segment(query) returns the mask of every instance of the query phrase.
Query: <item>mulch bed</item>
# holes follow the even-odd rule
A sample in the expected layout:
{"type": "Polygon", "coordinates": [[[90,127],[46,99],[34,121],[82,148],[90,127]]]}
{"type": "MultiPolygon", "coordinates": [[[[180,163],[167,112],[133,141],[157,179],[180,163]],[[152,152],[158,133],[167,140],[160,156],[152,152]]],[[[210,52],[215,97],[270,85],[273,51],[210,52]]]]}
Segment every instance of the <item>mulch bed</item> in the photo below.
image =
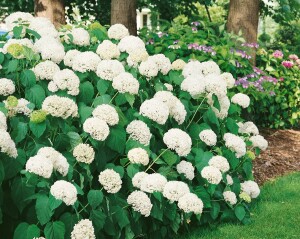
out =
{"type": "Polygon", "coordinates": [[[268,149],[265,151],[257,158],[253,161],[254,165],[254,173],[255,179],[260,185],[267,181],[271,180],[279,176],[292,172],[296,171],[300,171],[300,130],[283,130],[265,129],[261,129],[260,132],[268,141],[269,145],[268,149]]]}

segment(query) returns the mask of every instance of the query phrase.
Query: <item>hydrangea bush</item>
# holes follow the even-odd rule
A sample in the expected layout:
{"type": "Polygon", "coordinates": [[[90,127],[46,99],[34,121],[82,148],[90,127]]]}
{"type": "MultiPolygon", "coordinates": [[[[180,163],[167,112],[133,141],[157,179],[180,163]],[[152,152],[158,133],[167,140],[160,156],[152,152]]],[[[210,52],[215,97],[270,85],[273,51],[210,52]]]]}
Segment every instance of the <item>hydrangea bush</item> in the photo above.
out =
{"type": "Polygon", "coordinates": [[[27,13],[18,12],[10,15],[5,20],[12,38],[1,43],[0,61],[1,65],[0,94],[0,147],[1,151],[0,170],[0,230],[4,237],[17,239],[32,238],[62,239],[105,238],[171,238],[179,229],[212,223],[222,220],[238,220],[246,224],[250,219],[250,202],[260,194],[259,186],[253,181],[252,161],[259,152],[266,149],[267,143],[253,123],[244,121],[241,117],[241,109],[249,106],[250,102],[248,95],[240,93],[229,98],[231,88],[234,87],[234,77],[228,72],[222,72],[214,61],[200,62],[196,60],[180,59],[180,54],[172,62],[164,54],[148,55],[143,40],[130,35],[124,25],[116,24],[107,30],[97,22],[86,26],[67,26],[57,31],[47,19],[34,17],[27,13]]]}

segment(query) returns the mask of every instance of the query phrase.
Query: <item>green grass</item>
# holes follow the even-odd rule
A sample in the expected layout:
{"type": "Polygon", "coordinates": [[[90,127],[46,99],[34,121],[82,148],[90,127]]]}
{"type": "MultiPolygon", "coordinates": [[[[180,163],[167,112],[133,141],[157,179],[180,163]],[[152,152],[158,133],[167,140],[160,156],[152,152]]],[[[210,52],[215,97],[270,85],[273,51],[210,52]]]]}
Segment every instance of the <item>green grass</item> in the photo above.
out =
{"type": "Polygon", "coordinates": [[[279,178],[275,181],[266,183],[262,188],[261,199],[254,210],[252,216],[253,222],[248,225],[226,224],[222,224],[213,230],[205,229],[207,230],[201,229],[194,231],[189,234],[185,235],[184,239],[293,239],[300,238],[300,173],[296,173],[279,178]]]}

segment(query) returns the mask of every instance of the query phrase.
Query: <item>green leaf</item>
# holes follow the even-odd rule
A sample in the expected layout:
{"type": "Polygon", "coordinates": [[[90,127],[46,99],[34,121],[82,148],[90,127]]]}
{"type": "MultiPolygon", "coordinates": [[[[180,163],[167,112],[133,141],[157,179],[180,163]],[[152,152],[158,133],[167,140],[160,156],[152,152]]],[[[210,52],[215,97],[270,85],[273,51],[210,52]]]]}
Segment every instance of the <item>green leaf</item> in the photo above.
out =
{"type": "Polygon", "coordinates": [[[128,93],[126,93],[124,94],[127,101],[130,105],[132,108],[135,100],[135,96],[128,93]]]}
{"type": "Polygon", "coordinates": [[[118,153],[123,154],[124,152],[126,141],[126,132],[124,128],[119,126],[115,126],[117,127],[113,127],[110,129],[110,133],[106,141],[107,142],[107,146],[111,149],[118,152],[118,153]]]}
{"type": "Polygon", "coordinates": [[[203,152],[203,150],[198,150],[198,152],[196,154],[195,159],[196,163],[196,167],[199,172],[201,172],[204,167],[209,165],[208,164],[209,160],[213,157],[213,154],[210,152],[203,152]]]}
{"type": "Polygon", "coordinates": [[[66,134],[58,134],[56,138],[55,139],[54,144],[54,148],[56,148],[58,150],[66,150],[70,145],[70,140],[68,135],[66,134]]]}
{"type": "Polygon", "coordinates": [[[46,121],[45,121],[41,123],[35,123],[29,122],[29,127],[31,131],[34,135],[35,136],[38,138],[40,138],[44,133],[46,129],[47,125],[46,126],[46,121]]]}
{"type": "Polygon", "coordinates": [[[24,70],[23,70],[20,77],[21,83],[22,85],[26,87],[30,87],[34,85],[35,85],[36,81],[36,77],[33,71],[31,70],[26,69],[24,70]]]}
{"type": "Polygon", "coordinates": [[[103,227],[105,223],[106,217],[106,216],[102,211],[98,210],[92,210],[90,216],[90,218],[92,221],[96,232],[100,231],[103,227]]]}
{"type": "Polygon", "coordinates": [[[24,222],[19,224],[14,233],[13,239],[32,239],[36,237],[36,238],[40,237],[40,230],[37,226],[33,224],[34,225],[29,225],[29,224],[24,222]]]}
{"type": "Polygon", "coordinates": [[[65,231],[65,227],[63,222],[59,221],[53,221],[55,222],[51,222],[47,223],[47,224],[44,230],[45,235],[47,239],[64,239],[65,231]]]}
{"type": "Polygon", "coordinates": [[[214,94],[212,96],[213,102],[213,106],[220,111],[221,107],[217,96],[214,94]]]}
{"type": "Polygon", "coordinates": [[[18,39],[21,38],[22,30],[23,30],[23,26],[15,26],[13,29],[13,31],[14,37],[18,39]]]}
{"type": "Polygon", "coordinates": [[[179,158],[176,154],[169,150],[167,150],[167,151],[163,153],[162,157],[166,163],[170,166],[174,165],[179,159],[179,158]]]}
{"type": "Polygon", "coordinates": [[[37,32],[32,30],[28,28],[26,28],[26,33],[28,33],[34,36],[35,38],[40,39],[41,37],[37,32]]]}
{"type": "Polygon", "coordinates": [[[53,214],[49,206],[49,200],[48,196],[44,193],[40,193],[36,201],[35,208],[37,217],[41,225],[44,225],[50,221],[53,214]]]}
{"type": "Polygon", "coordinates": [[[211,216],[214,220],[218,217],[220,210],[220,204],[217,202],[212,202],[211,206],[212,204],[211,213],[210,211],[211,216]]]}
{"type": "Polygon", "coordinates": [[[0,187],[2,183],[2,181],[3,181],[5,177],[5,173],[4,168],[2,161],[0,161],[0,187]]]}
{"type": "Polygon", "coordinates": [[[120,228],[121,229],[122,229],[126,226],[130,224],[130,222],[128,218],[127,211],[121,207],[119,206],[112,206],[111,209],[113,213],[113,217],[115,222],[116,220],[118,224],[120,228]]]}
{"type": "Polygon", "coordinates": [[[29,90],[26,90],[25,95],[26,99],[27,99],[32,103],[34,103],[37,107],[41,108],[42,103],[46,97],[44,89],[43,90],[42,86],[35,84],[37,85],[32,86],[29,90]]]}
{"type": "Polygon", "coordinates": [[[97,85],[97,89],[100,94],[100,95],[104,95],[107,91],[111,84],[111,82],[107,80],[104,80],[100,79],[99,81],[98,79],[97,85]]]}
{"type": "Polygon", "coordinates": [[[215,132],[219,132],[219,127],[220,127],[218,119],[215,114],[211,108],[209,108],[204,114],[203,118],[204,122],[211,126],[211,127],[215,132]]]}
{"type": "Polygon", "coordinates": [[[28,127],[27,123],[19,122],[16,129],[13,130],[12,135],[14,137],[14,141],[17,143],[21,142],[26,136],[28,131],[28,127]]]}
{"type": "Polygon", "coordinates": [[[140,171],[138,165],[134,164],[131,164],[127,167],[126,172],[127,170],[127,175],[131,178],[133,178],[136,173],[140,171]]]}
{"type": "Polygon", "coordinates": [[[78,218],[77,218],[76,214],[72,214],[68,212],[64,213],[60,218],[60,222],[61,221],[64,223],[66,232],[65,234],[65,238],[71,238],[71,233],[73,230],[74,225],[78,222],[78,218]]]}
{"type": "Polygon", "coordinates": [[[79,91],[80,89],[79,97],[79,101],[83,102],[87,104],[91,104],[93,100],[94,94],[94,88],[91,82],[85,82],[81,84],[80,83],[79,91]]]}
{"type": "Polygon", "coordinates": [[[71,147],[73,148],[77,146],[78,144],[82,143],[82,139],[78,133],[74,132],[68,132],[67,134],[70,140],[71,147]]]}
{"type": "Polygon", "coordinates": [[[10,61],[9,60],[7,72],[9,73],[14,72],[16,72],[19,64],[19,61],[15,59],[10,61]]]}
{"type": "Polygon", "coordinates": [[[245,208],[241,205],[240,205],[236,206],[236,207],[234,211],[237,218],[241,221],[243,220],[246,214],[245,208]]]}
{"type": "Polygon", "coordinates": [[[6,180],[12,178],[18,174],[24,167],[25,164],[27,160],[27,157],[25,151],[22,149],[18,149],[18,154],[17,158],[13,160],[10,158],[3,158],[2,160],[4,168],[5,176],[5,178],[6,180]]]}
{"type": "Polygon", "coordinates": [[[84,123],[86,119],[90,117],[92,114],[93,108],[91,107],[86,106],[84,103],[80,103],[79,106],[78,110],[80,118],[80,120],[83,124],[84,123]]]}
{"type": "Polygon", "coordinates": [[[234,119],[233,119],[229,117],[230,118],[227,118],[226,122],[226,126],[230,132],[237,135],[238,133],[239,126],[237,124],[234,119]]]}
{"type": "Polygon", "coordinates": [[[89,205],[94,209],[96,208],[102,203],[103,199],[103,195],[102,191],[98,190],[90,190],[87,196],[89,205]]]}
{"type": "Polygon", "coordinates": [[[102,104],[109,104],[111,99],[111,96],[106,94],[95,98],[94,103],[93,101],[93,106],[95,107],[102,104]]]}

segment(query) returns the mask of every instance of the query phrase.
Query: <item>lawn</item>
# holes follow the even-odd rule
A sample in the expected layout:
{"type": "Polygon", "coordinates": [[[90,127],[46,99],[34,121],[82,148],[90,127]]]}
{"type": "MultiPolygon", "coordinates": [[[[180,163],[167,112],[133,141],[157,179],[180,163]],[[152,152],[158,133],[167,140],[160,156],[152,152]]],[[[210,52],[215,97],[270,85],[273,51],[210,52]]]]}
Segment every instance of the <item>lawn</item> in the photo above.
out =
{"type": "Polygon", "coordinates": [[[300,173],[295,173],[277,179],[276,181],[268,182],[263,186],[260,200],[253,212],[253,223],[244,226],[233,224],[223,224],[213,230],[205,230],[201,229],[194,231],[186,236],[185,239],[215,239],[219,238],[226,239],[287,239],[300,238],[300,229],[299,225],[300,217],[300,173]]]}

